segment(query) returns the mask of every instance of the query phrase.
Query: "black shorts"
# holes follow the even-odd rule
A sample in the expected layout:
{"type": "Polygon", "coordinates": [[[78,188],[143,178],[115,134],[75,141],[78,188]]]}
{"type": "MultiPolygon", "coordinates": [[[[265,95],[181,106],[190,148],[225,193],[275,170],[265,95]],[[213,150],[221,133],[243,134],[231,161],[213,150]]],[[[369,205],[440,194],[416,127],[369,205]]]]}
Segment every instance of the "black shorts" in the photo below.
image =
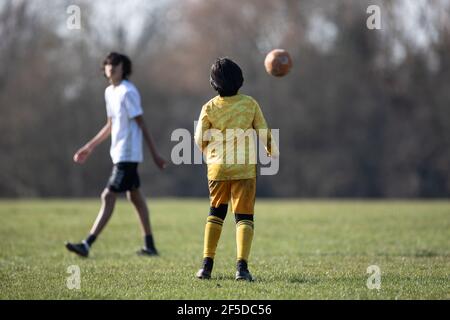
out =
{"type": "Polygon", "coordinates": [[[119,192],[132,191],[138,189],[140,185],[140,181],[139,176],[137,171],[138,163],[136,162],[121,162],[114,165],[112,171],[111,175],[109,179],[106,187],[111,191],[115,192],[119,192]]]}

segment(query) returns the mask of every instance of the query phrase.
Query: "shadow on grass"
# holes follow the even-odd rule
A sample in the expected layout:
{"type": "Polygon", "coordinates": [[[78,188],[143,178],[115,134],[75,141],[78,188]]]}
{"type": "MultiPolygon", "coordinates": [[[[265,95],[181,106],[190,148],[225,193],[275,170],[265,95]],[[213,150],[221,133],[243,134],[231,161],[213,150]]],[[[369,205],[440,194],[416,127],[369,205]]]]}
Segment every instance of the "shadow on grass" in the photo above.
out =
{"type": "Polygon", "coordinates": [[[288,281],[289,283],[300,284],[316,284],[320,282],[320,281],[318,278],[306,277],[303,275],[295,275],[290,277],[289,276],[288,281]]]}
{"type": "Polygon", "coordinates": [[[424,250],[419,250],[412,252],[385,253],[384,252],[370,253],[365,252],[359,253],[353,253],[345,252],[347,253],[339,252],[320,252],[302,253],[301,256],[310,257],[359,257],[368,256],[372,257],[373,256],[378,257],[376,256],[383,257],[416,257],[420,258],[441,257],[446,257],[449,255],[436,252],[431,250],[423,249],[424,250]]]}
{"type": "Polygon", "coordinates": [[[412,256],[419,257],[436,257],[441,255],[437,253],[438,252],[424,249],[426,250],[419,250],[415,252],[412,256]]]}
{"type": "Polygon", "coordinates": [[[217,281],[227,280],[236,281],[235,278],[235,274],[232,272],[225,274],[221,273],[211,276],[213,277],[212,280],[219,280],[217,281]]]}

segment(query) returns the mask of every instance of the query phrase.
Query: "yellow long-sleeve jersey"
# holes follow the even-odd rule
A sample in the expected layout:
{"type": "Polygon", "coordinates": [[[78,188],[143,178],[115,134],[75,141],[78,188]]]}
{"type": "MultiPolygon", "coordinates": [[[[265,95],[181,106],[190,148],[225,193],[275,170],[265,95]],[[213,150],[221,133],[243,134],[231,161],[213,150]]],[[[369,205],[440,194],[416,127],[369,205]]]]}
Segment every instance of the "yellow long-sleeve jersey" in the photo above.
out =
{"type": "Polygon", "coordinates": [[[216,96],[205,104],[202,108],[195,132],[195,141],[198,147],[204,152],[208,169],[208,180],[229,180],[248,179],[256,177],[256,157],[255,132],[263,142],[269,155],[278,156],[278,150],[274,142],[266,121],[259,105],[252,97],[246,95],[238,94],[234,96],[228,97],[216,96]]]}

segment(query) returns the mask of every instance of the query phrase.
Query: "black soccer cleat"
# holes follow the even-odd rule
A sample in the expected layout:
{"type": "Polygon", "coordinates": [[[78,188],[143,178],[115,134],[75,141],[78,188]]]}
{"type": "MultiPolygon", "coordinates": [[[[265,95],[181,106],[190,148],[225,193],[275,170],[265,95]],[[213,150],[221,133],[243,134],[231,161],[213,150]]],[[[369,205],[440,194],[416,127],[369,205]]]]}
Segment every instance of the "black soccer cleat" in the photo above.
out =
{"type": "Polygon", "coordinates": [[[237,263],[237,269],[235,279],[238,280],[242,280],[252,282],[253,280],[253,278],[251,274],[248,269],[247,262],[243,260],[239,260],[237,263]]]}
{"type": "Polygon", "coordinates": [[[159,255],[157,250],[155,249],[157,248],[150,248],[142,247],[137,253],[137,255],[142,256],[149,256],[147,257],[153,256],[157,256],[159,255]]]}
{"type": "Polygon", "coordinates": [[[210,279],[213,267],[213,259],[208,257],[205,257],[203,261],[203,267],[196,273],[196,277],[200,279],[210,279]]]}
{"type": "Polygon", "coordinates": [[[84,243],[75,243],[75,244],[68,242],[67,241],[65,245],[68,250],[77,254],[77,255],[85,258],[88,257],[89,253],[89,247],[84,243]]]}
{"type": "Polygon", "coordinates": [[[253,280],[253,278],[249,270],[237,270],[236,273],[236,280],[242,280],[252,282],[253,280]]]}
{"type": "Polygon", "coordinates": [[[203,269],[201,269],[197,272],[196,277],[199,279],[211,279],[211,271],[207,270],[206,270],[202,268],[203,269]]]}

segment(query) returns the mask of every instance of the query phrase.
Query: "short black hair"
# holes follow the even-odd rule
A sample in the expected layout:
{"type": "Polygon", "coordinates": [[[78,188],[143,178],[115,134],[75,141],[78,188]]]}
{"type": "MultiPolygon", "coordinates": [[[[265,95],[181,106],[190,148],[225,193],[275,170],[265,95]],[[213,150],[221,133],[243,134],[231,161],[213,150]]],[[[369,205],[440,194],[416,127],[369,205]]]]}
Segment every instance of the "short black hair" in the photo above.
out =
{"type": "Polygon", "coordinates": [[[110,52],[104,60],[103,63],[103,73],[105,65],[110,64],[114,66],[116,66],[122,63],[122,72],[123,70],[122,77],[124,79],[128,79],[132,72],[132,65],[131,61],[128,56],[115,52],[110,52]]]}
{"type": "Polygon", "coordinates": [[[241,68],[234,62],[228,58],[218,58],[214,63],[211,68],[210,81],[211,86],[218,92],[220,96],[232,96],[236,95],[243,84],[244,79],[241,68]]]}

